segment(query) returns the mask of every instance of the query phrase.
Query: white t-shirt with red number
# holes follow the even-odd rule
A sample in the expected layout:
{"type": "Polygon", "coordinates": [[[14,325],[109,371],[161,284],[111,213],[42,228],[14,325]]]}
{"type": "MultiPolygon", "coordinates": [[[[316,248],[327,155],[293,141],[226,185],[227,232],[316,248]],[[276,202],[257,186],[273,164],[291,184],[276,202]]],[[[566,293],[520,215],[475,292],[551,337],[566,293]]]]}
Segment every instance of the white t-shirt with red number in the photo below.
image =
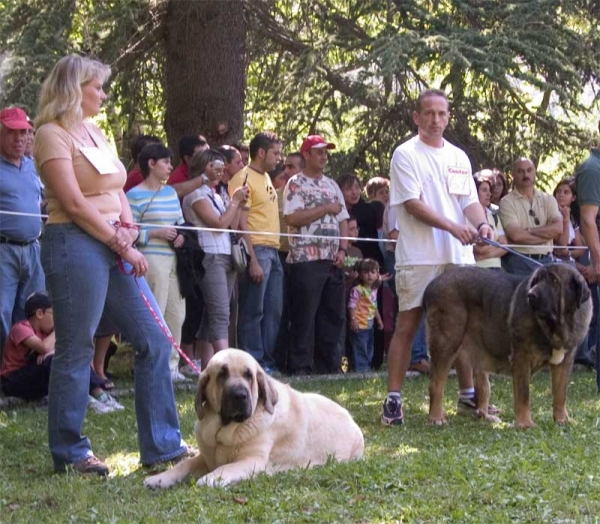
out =
{"type": "Polygon", "coordinates": [[[390,205],[396,214],[399,228],[399,236],[396,248],[396,266],[417,265],[474,264],[472,246],[464,246],[447,231],[429,226],[407,212],[405,202],[412,199],[418,199],[438,213],[459,224],[468,224],[463,209],[478,201],[470,162],[465,152],[445,140],[442,148],[435,148],[427,145],[417,135],[398,147],[393,154],[391,165],[390,205]]]}

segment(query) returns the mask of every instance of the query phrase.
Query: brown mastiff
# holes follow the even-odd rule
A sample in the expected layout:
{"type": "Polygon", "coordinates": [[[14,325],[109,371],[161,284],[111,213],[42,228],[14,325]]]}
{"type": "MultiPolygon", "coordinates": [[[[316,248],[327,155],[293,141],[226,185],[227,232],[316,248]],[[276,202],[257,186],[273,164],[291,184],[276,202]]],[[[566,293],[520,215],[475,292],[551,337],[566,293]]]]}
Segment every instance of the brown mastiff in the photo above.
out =
{"type": "Polygon", "coordinates": [[[431,357],[429,422],[442,425],[446,420],[442,405],[444,388],[448,373],[460,350],[467,355],[473,368],[478,416],[487,420],[499,420],[487,414],[490,392],[488,373],[511,374],[513,381],[515,416],[515,425],[522,428],[534,426],[530,412],[529,385],[532,374],[549,364],[551,372],[554,420],[560,424],[568,421],[566,402],[567,385],[577,347],[586,335],[592,314],[591,294],[584,279],[576,269],[567,264],[558,263],[540,267],[526,280],[500,271],[471,267],[451,267],[427,286],[424,298],[426,316],[428,345],[431,357]]]}

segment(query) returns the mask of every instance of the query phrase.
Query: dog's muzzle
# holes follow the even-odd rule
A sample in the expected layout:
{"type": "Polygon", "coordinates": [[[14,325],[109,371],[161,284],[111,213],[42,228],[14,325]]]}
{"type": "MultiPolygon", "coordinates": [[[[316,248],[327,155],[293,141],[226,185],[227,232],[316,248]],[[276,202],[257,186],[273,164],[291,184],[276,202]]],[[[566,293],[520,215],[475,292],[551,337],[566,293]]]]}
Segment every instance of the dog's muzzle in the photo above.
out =
{"type": "Polygon", "coordinates": [[[243,422],[252,416],[252,401],[250,391],[244,385],[234,385],[224,390],[221,405],[221,416],[223,425],[233,422],[243,422]]]}

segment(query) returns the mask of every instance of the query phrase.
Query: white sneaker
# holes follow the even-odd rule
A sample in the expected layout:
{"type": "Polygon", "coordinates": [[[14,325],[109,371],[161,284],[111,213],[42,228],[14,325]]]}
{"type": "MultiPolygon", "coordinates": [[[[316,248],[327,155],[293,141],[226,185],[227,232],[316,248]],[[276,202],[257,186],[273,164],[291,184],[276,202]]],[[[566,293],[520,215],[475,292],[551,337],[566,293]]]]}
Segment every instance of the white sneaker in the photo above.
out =
{"type": "Polygon", "coordinates": [[[95,399],[93,396],[89,395],[88,398],[88,407],[93,411],[98,414],[106,414],[115,411],[115,409],[108,405],[95,399]]]}
{"type": "Polygon", "coordinates": [[[111,407],[113,411],[125,410],[125,407],[119,403],[111,396],[105,392],[99,396],[96,400],[102,403],[107,406],[111,407]]]}
{"type": "Polygon", "coordinates": [[[171,378],[173,383],[187,382],[190,380],[178,371],[171,371],[171,378]]]}
{"type": "Polygon", "coordinates": [[[201,365],[201,361],[200,359],[196,359],[191,362],[197,367],[199,371],[194,370],[189,364],[187,364],[180,368],[180,373],[181,373],[188,376],[194,377],[198,377],[202,369],[201,365]]]}

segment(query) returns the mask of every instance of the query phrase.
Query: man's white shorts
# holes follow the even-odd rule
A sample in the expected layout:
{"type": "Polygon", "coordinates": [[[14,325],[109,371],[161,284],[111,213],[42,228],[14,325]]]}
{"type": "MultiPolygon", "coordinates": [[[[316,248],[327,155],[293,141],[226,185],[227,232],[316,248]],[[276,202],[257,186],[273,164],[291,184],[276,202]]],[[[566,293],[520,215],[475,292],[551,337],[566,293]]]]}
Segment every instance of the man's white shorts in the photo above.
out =
{"type": "Polygon", "coordinates": [[[415,265],[401,266],[396,268],[396,273],[395,280],[399,306],[399,311],[406,311],[418,307],[422,307],[424,293],[427,286],[433,279],[442,274],[450,264],[442,265],[415,265]]]}

